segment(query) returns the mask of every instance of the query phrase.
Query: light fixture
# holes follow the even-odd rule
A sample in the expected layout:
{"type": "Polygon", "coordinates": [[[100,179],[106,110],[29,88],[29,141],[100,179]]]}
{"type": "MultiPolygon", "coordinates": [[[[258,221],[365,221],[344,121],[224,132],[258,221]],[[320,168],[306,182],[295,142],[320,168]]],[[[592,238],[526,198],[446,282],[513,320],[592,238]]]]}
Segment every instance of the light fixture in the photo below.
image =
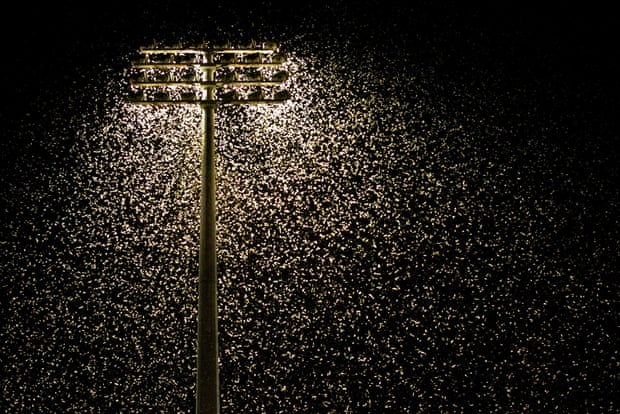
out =
{"type": "Polygon", "coordinates": [[[261,71],[257,70],[252,70],[246,73],[245,74],[245,80],[251,82],[259,82],[263,80],[263,75],[261,71]]]}
{"type": "MultiPolygon", "coordinates": [[[[205,104],[242,104],[246,102],[240,94],[235,95],[230,90],[220,91],[223,86],[236,87],[252,86],[261,88],[266,93],[253,95],[252,103],[281,103],[290,97],[284,92],[273,89],[287,80],[289,75],[281,66],[287,58],[271,42],[266,42],[253,49],[244,48],[232,48],[227,43],[214,48],[184,47],[180,45],[158,49],[148,48],[140,48],[141,57],[131,62],[135,71],[131,76],[131,86],[146,90],[168,87],[168,95],[150,93],[146,96],[154,97],[156,101],[174,104],[200,103],[205,104]],[[188,96],[195,92],[194,88],[198,88],[202,93],[194,93],[194,99],[179,98],[183,93],[188,92],[188,96]],[[269,73],[267,80],[265,74],[269,73]],[[268,68],[268,72],[262,72],[268,68]]],[[[152,102],[141,97],[146,94],[132,93],[129,99],[136,103],[152,102]]]]}
{"type": "Polygon", "coordinates": [[[265,94],[262,88],[258,87],[247,95],[247,99],[250,101],[257,101],[262,100],[265,98],[265,94]]]}
{"type": "Polygon", "coordinates": [[[271,80],[275,82],[283,82],[287,80],[289,75],[287,71],[278,71],[272,76],[271,80]]]}
{"type": "Polygon", "coordinates": [[[168,54],[160,53],[156,53],[154,54],[150,54],[149,57],[149,61],[152,63],[158,63],[162,64],[171,63],[172,61],[172,56],[168,54]]]}
{"type": "Polygon", "coordinates": [[[260,64],[262,61],[262,54],[260,53],[253,53],[245,55],[244,59],[245,63],[256,64],[260,64]]]}
{"type": "Polygon", "coordinates": [[[142,72],[133,73],[130,78],[131,81],[135,83],[141,83],[146,82],[148,81],[148,77],[146,73],[147,72],[140,71],[142,72]]]}
{"type": "Polygon", "coordinates": [[[222,54],[220,57],[219,63],[224,65],[236,63],[237,61],[237,55],[234,53],[225,53],[227,54],[222,54]]]}
{"type": "Polygon", "coordinates": [[[146,96],[144,90],[140,89],[133,89],[135,90],[130,90],[129,95],[130,102],[131,101],[137,102],[137,101],[141,102],[146,101],[146,96]]]}
{"type": "Polygon", "coordinates": [[[181,100],[189,102],[193,102],[198,101],[199,97],[196,91],[184,91],[180,93],[181,100]]]}
{"type": "Polygon", "coordinates": [[[268,41],[267,41],[262,44],[263,49],[268,50],[275,50],[278,48],[278,44],[274,42],[268,41]]]}
{"type": "Polygon", "coordinates": [[[227,42],[212,47],[207,41],[195,48],[184,48],[180,45],[158,49],[156,44],[149,48],[140,48],[141,58],[131,62],[136,73],[132,74],[130,81],[131,89],[128,95],[129,101],[138,104],[199,104],[203,114],[203,156],[202,160],[200,234],[198,293],[198,337],[196,389],[196,414],[219,414],[219,379],[217,325],[217,280],[215,224],[215,122],[214,118],[216,106],[224,104],[238,105],[249,104],[280,104],[291,97],[287,90],[273,90],[288,78],[288,73],[277,68],[286,61],[286,56],[278,51],[278,46],[270,41],[257,46],[253,40],[250,45],[235,49],[227,42]],[[263,79],[263,68],[276,71],[269,81],[263,79]],[[250,86],[257,87],[244,97],[240,97],[238,87],[244,90],[250,86]],[[239,70],[244,75],[239,81],[239,70]]]}
{"type": "Polygon", "coordinates": [[[169,91],[156,91],[153,96],[155,101],[170,101],[171,99],[171,95],[169,91]]]}
{"type": "Polygon", "coordinates": [[[257,45],[255,41],[253,40],[251,40],[247,45],[243,45],[239,46],[239,49],[244,50],[252,50],[257,49],[257,45]]]}
{"type": "Polygon", "coordinates": [[[184,64],[191,64],[196,63],[196,60],[198,56],[197,54],[189,53],[184,53],[182,54],[177,54],[174,59],[175,63],[184,64]]]}
{"type": "Polygon", "coordinates": [[[132,65],[136,66],[137,64],[138,66],[148,64],[149,62],[147,55],[142,55],[137,58],[132,60],[132,65]]]}
{"type": "Polygon", "coordinates": [[[227,82],[234,82],[238,81],[238,73],[237,71],[233,69],[225,74],[224,77],[224,81],[227,82]]]}
{"type": "Polygon", "coordinates": [[[278,53],[273,53],[275,54],[271,55],[271,63],[276,64],[281,64],[285,62],[286,60],[286,56],[282,54],[278,53]]]}
{"type": "Polygon", "coordinates": [[[188,82],[192,82],[196,80],[196,75],[197,77],[196,71],[192,69],[188,70],[185,70],[187,71],[181,73],[180,76],[181,81],[188,82]]]}
{"type": "Polygon", "coordinates": [[[213,49],[216,50],[224,50],[232,48],[229,41],[224,41],[226,42],[218,43],[214,44],[213,49]]]}
{"type": "Polygon", "coordinates": [[[163,83],[172,80],[172,77],[170,72],[166,71],[159,71],[155,73],[154,72],[153,77],[156,82],[161,82],[163,83]]]}
{"type": "Polygon", "coordinates": [[[285,100],[290,99],[290,93],[286,90],[279,90],[274,93],[274,100],[281,101],[285,100]]]}
{"type": "Polygon", "coordinates": [[[232,101],[238,100],[239,96],[239,92],[235,89],[233,89],[228,91],[220,93],[220,95],[219,96],[223,103],[229,103],[232,101]]]}

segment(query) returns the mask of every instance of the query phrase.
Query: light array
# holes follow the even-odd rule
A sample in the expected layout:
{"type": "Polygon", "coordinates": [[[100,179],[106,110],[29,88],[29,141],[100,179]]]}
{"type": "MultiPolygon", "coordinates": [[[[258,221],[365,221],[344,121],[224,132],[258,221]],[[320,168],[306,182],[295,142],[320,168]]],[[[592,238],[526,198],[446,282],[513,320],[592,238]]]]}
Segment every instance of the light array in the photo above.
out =
{"type": "Polygon", "coordinates": [[[212,105],[227,104],[275,104],[285,102],[291,95],[280,86],[289,78],[283,66],[287,59],[285,55],[279,51],[277,44],[270,42],[259,44],[253,42],[249,45],[233,47],[227,44],[219,45],[202,44],[196,47],[183,47],[179,46],[167,47],[143,47],[139,49],[140,57],[132,62],[131,90],[129,96],[130,102],[141,104],[208,104],[212,105]]]}

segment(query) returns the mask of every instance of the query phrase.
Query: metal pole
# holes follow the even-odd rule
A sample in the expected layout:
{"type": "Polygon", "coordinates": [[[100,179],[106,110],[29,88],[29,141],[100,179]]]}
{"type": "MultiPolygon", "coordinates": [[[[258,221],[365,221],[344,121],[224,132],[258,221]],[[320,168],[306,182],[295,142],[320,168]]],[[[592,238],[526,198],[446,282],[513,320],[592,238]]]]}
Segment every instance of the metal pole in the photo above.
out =
{"type": "MultiPolygon", "coordinates": [[[[216,191],[215,148],[215,132],[214,117],[215,107],[213,103],[213,90],[209,89],[207,98],[208,102],[202,105],[203,121],[203,134],[201,192],[199,275],[198,328],[197,359],[196,402],[196,414],[220,414],[219,390],[217,298],[216,230],[216,208],[215,195],[216,191]]],[[[213,81],[214,74],[212,70],[208,70],[207,81],[213,81]]]]}

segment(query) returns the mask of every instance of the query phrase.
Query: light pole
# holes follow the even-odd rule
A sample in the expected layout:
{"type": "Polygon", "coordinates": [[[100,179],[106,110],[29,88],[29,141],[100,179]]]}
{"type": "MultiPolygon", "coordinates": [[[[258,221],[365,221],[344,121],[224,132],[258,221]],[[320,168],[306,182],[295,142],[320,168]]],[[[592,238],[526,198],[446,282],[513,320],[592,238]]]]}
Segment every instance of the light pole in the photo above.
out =
{"type": "Polygon", "coordinates": [[[203,142],[201,166],[200,236],[196,399],[196,414],[220,414],[218,350],[216,232],[216,212],[215,129],[215,108],[223,104],[239,105],[250,104],[279,104],[290,98],[288,92],[279,88],[289,75],[281,68],[287,57],[280,53],[276,44],[269,42],[258,44],[253,42],[248,46],[212,45],[205,43],[196,47],[143,47],[139,50],[140,58],[132,63],[134,74],[131,80],[132,90],[129,102],[137,104],[198,104],[202,109],[202,126],[203,142]]]}

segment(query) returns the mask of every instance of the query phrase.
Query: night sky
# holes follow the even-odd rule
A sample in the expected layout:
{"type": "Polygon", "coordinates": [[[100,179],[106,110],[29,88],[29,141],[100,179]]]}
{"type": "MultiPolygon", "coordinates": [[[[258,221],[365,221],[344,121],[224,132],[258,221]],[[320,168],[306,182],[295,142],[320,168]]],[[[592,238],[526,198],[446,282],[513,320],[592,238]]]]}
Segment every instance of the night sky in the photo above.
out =
{"type": "Polygon", "coordinates": [[[276,107],[219,107],[216,116],[221,395],[223,413],[618,413],[618,163],[619,101],[617,27],[611,8],[589,4],[539,6],[521,2],[491,2],[470,9],[459,2],[398,2],[365,0],[320,2],[135,2],[122,6],[95,6],[81,2],[36,6],[24,3],[4,13],[0,153],[1,411],[9,413],[190,413],[194,405],[200,170],[200,114],[198,108],[127,105],[129,66],[139,47],[153,42],[195,44],[208,40],[245,43],[252,39],[277,41],[289,57],[291,101],[276,107]]]}

